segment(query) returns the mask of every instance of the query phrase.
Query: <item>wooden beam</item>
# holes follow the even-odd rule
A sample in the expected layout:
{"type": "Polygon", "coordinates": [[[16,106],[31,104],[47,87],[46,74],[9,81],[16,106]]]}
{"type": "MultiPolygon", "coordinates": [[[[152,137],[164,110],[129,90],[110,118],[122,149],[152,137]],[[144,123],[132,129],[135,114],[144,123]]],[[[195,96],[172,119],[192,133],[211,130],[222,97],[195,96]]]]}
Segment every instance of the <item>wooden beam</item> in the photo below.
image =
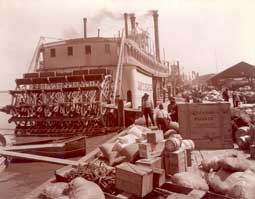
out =
{"type": "Polygon", "coordinates": [[[0,148],[0,154],[6,156],[11,156],[21,158],[27,159],[31,159],[41,161],[52,163],[63,165],[67,165],[78,166],[80,162],[76,161],[63,159],[47,157],[46,156],[34,155],[24,153],[9,151],[1,150],[0,148]]]}
{"type": "Polygon", "coordinates": [[[52,144],[44,144],[28,145],[16,146],[12,146],[0,147],[0,149],[11,151],[16,150],[20,150],[35,149],[50,148],[61,148],[65,146],[65,144],[63,143],[56,143],[52,144]]]}

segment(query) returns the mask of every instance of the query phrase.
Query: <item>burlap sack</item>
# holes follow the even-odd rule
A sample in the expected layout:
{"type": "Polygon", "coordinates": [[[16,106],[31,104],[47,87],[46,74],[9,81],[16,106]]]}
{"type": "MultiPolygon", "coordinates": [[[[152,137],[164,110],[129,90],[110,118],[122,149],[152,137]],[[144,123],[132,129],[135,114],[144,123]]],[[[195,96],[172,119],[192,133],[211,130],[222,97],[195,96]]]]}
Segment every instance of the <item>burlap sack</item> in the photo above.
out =
{"type": "Polygon", "coordinates": [[[251,169],[251,165],[249,161],[247,159],[235,157],[226,157],[218,161],[219,166],[225,170],[232,172],[240,171],[244,171],[248,169],[251,169]]]}
{"type": "Polygon", "coordinates": [[[181,172],[176,174],[172,177],[172,181],[177,184],[182,186],[200,190],[207,191],[209,190],[209,187],[205,179],[204,179],[199,175],[192,172],[181,172]]]}
{"type": "Polygon", "coordinates": [[[230,189],[226,195],[227,197],[235,199],[251,199],[255,198],[255,175],[253,172],[247,171],[246,171],[239,177],[239,181],[238,181],[233,185],[232,185],[230,189]]]}
{"type": "Polygon", "coordinates": [[[244,173],[242,172],[235,172],[233,173],[229,171],[223,170],[225,169],[221,169],[216,172],[210,172],[207,178],[207,182],[212,190],[217,193],[225,195],[231,188],[233,184],[234,184],[238,181],[238,177],[242,175],[244,173]]]}

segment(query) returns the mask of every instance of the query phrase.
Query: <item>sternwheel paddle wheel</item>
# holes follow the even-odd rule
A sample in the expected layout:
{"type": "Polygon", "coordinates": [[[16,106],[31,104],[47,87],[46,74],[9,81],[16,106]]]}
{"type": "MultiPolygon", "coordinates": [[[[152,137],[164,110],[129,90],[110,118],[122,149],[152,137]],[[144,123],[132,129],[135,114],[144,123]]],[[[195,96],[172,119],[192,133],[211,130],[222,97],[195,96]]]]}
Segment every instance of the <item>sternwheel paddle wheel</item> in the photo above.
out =
{"type": "Polygon", "coordinates": [[[15,133],[18,136],[63,136],[84,135],[93,136],[97,134],[105,133],[107,129],[115,127],[115,111],[109,108],[108,104],[111,104],[113,92],[113,83],[112,76],[107,73],[106,69],[103,74],[88,74],[84,71],[73,71],[69,73],[59,74],[56,72],[41,72],[24,74],[24,78],[20,79],[16,79],[16,89],[9,92],[12,96],[12,103],[1,110],[12,115],[8,122],[14,122],[16,126],[15,133]]]}

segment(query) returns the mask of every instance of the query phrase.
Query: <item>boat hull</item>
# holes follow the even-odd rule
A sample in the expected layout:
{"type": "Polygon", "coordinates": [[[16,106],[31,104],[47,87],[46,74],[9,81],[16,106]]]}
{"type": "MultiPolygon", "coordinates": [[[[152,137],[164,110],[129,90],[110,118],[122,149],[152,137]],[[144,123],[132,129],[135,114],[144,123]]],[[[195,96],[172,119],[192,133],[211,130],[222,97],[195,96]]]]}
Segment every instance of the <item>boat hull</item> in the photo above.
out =
{"type": "MultiPolygon", "coordinates": [[[[31,154],[35,155],[39,155],[57,158],[62,158],[62,159],[75,157],[82,156],[86,155],[86,137],[84,136],[80,136],[76,137],[73,137],[73,138],[57,140],[58,141],[48,142],[53,144],[53,146],[51,147],[44,148],[34,149],[13,150],[13,151],[31,154]],[[56,144],[63,144],[63,146],[61,147],[54,147],[54,142],[56,144]]],[[[30,160],[24,160],[24,159],[16,157],[12,159],[12,162],[19,161],[32,161],[30,160]]],[[[27,147],[30,144],[26,144],[27,147]]]]}

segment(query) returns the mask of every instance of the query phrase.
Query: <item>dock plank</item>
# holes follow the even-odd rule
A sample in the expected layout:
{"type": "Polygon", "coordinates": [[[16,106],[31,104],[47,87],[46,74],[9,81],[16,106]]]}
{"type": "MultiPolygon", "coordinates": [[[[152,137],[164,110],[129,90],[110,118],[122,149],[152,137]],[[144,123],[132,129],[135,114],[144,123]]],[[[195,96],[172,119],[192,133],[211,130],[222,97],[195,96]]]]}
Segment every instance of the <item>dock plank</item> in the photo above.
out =
{"type": "Polygon", "coordinates": [[[61,148],[65,146],[65,144],[63,143],[54,143],[50,144],[44,144],[28,145],[24,145],[12,146],[8,146],[0,148],[1,149],[9,151],[18,150],[36,149],[49,148],[53,147],[56,148],[61,148]]]}
{"type": "Polygon", "coordinates": [[[10,156],[22,158],[29,159],[37,160],[42,161],[58,164],[65,165],[79,166],[79,162],[77,161],[65,159],[53,158],[44,156],[34,155],[23,153],[10,151],[0,150],[0,154],[6,156],[10,156]]]}

